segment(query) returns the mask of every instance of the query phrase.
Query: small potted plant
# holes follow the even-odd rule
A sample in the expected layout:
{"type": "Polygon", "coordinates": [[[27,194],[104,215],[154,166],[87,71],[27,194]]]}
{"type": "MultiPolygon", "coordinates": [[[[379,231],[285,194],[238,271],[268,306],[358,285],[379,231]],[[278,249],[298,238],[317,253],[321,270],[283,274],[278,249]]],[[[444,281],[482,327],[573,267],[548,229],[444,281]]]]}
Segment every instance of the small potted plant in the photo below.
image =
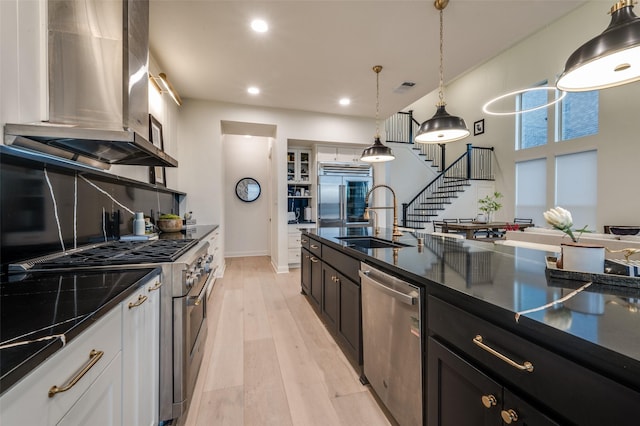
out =
{"type": "Polygon", "coordinates": [[[588,230],[586,225],[580,229],[571,229],[574,225],[571,213],[561,207],[558,206],[543,213],[544,218],[550,225],[566,234],[571,239],[571,243],[561,243],[561,257],[557,263],[558,268],[568,270],[584,272],[600,273],[604,273],[604,260],[605,250],[604,246],[600,245],[587,244],[579,243],[579,239],[582,234],[593,232],[588,230]]]}
{"type": "MultiPolygon", "coordinates": [[[[478,200],[479,204],[479,210],[484,212],[484,218],[486,222],[490,223],[493,219],[493,213],[499,210],[503,205],[497,201],[504,196],[499,192],[495,191],[492,195],[488,195],[485,197],[478,200]]],[[[477,221],[482,222],[480,216],[477,221]]]]}

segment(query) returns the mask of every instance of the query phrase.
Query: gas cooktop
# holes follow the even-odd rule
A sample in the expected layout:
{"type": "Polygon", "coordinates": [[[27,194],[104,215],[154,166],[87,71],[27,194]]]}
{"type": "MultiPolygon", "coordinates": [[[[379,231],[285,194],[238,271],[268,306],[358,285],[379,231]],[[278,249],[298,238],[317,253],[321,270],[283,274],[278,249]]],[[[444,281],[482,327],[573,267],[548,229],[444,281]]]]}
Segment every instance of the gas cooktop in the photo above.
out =
{"type": "Polygon", "coordinates": [[[45,270],[63,268],[72,268],[138,264],[171,262],[175,261],[197,243],[198,239],[178,239],[174,240],[134,241],[114,241],[69,252],[56,254],[34,259],[18,264],[9,265],[9,271],[45,270]]]}

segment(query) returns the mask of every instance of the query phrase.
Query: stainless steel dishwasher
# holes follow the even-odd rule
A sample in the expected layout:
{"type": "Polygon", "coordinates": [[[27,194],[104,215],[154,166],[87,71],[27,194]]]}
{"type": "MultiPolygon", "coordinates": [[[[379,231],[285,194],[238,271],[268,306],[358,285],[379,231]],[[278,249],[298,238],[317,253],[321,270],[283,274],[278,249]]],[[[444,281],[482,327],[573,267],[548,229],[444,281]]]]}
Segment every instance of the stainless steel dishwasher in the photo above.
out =
{"type": "Polygon", "coordinates": [[[363,360],[364,374],[378,396],[398,423],[403,426],[422,425],[422,394],[421,305],[420,288],[416,287],[366,264],[361,262],[360,274],[361,280],[363,328],[363,360]]]}

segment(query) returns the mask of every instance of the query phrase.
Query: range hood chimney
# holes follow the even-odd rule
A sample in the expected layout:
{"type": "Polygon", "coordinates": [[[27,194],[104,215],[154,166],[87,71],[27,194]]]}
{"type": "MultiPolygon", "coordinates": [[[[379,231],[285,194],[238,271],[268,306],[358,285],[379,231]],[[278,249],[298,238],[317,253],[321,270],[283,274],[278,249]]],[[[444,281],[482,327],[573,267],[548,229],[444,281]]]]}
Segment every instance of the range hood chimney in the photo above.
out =
{"type": "Polygon", "coordinates": [[[177,167],[178,162],[149,141],[148,88],[148,52],[149,0],[48,0],[48,60],[49,116],[47,122],[32,124],[5,124],[5,144],[20,146],[107,169],[113,164],[177,167]]]}

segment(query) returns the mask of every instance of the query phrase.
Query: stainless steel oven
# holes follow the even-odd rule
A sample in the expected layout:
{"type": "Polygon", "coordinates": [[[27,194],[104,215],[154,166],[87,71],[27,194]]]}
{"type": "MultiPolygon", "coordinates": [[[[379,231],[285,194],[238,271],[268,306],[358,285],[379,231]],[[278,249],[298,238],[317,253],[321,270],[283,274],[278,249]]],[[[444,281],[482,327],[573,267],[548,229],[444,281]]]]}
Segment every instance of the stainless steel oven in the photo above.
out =
{"type": "MultiPolygon", "coordinates": [[[[213,277],[209,264],[213,258],[209,251],[209,243],[202,244],[195,260],[182,271],[182,286],[174,288],[174,294],[172,300],[173,322],[172,338],[173,348],[173,390],[171,418],[178,419],[176,424],[182,424],[191,400],[195,384],[202,361],[207,334],[207,324],[206,293],[209,282],[213,277]],[[180,291],[184,291],[181,295],[180,291]]],[[[168,420],[166,415],[160,419],[168,420]]]]}
{"type": "Polygon", "coordinates": [[[170,422],[174,425],[182,423],[190,402],[198,373],[202,362],[207,332],[206,290],[213,276],[210,265],[213,259],[209,242],[192,239],[136,241],[114,241],[92,245],[64,253],[57,253],[8,266],[12,272],[27,271],[40,271],[71,270],[77,267],[99,269],[161,267],[162,275],[160,322],[159,420],[161,424],[170,422]]]}

